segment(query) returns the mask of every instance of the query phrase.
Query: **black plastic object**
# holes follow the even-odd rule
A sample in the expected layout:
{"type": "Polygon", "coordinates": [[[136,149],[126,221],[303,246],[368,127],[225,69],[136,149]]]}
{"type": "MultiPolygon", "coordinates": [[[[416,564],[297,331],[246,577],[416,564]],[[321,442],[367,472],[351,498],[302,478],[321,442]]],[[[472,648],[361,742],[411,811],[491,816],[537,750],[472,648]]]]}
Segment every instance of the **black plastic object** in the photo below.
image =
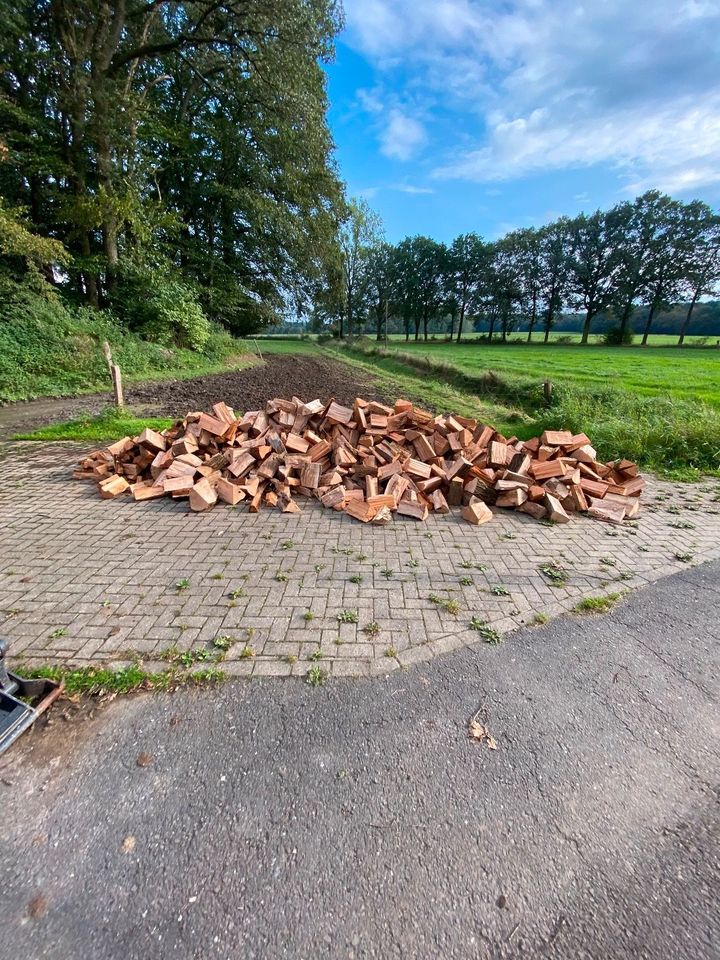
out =
{"type": "Polygon", "coordinates": [[[25,679],[7,670],[5,662],[5,656],[9,648],[9,641],[0,638],[0,755],[59,697],[62,690],[62,683],[47,678],[25,679]]]}

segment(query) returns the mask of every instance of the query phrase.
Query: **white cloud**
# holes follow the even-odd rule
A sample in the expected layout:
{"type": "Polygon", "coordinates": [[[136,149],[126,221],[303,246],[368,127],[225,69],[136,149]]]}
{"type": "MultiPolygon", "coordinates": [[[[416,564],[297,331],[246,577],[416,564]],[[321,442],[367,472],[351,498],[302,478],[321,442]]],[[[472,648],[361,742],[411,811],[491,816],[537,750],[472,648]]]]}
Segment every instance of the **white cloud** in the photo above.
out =
{"type": "Polygon", "coordinates": [[[420,186],[409,184],[393,184],[391,189],[408,194],[419,195],[433,194],[434,190],[429,187],[420,186]]]}
{"type": "Polygon", "coordinates": [[[413,158],[426,139],[426,133],[422,124],[415,119],[405,114],[398,108],[390,108],[385,125],[380,135],[381,152],[387,157],[405,162],[413,158]]]}
{"type": "Polygon", "coordinates": [[[717,2],[662,0],[632,5],[623,0],[581,5],[571,0],[346,0],[349,42],[376,64],[383,82],[375,92],[376,102],[413,103],[414,111],[396,107],[377,116],[386,123],[381,136],[383,153],[397,159],[411,159],[428,136],[419,116],[427,123],[431,112],[451,108],[460,117],[450,145],[447,136],[436,147],[438,177],[497,182],[546,171],[601,164],[614,168],[629,192],[655,185],[668,191],[685,192],[720,182],[720,73],[717,69],[716,37],[720,31],[720,6],[717,2]]]}

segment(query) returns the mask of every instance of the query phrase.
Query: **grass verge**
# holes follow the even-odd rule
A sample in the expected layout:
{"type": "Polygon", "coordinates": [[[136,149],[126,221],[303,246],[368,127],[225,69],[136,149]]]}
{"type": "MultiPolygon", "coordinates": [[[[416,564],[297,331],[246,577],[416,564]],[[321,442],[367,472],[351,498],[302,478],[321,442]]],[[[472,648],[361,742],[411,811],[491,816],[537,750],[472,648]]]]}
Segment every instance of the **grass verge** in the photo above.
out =
{"type": "Polygon", "coordinates": [[[506,404],[499,398],[487,396],[473,390],[463,377],[456,379],[451,376],[443,364],[431,370],[423,368],[417,369],[394,356],[380,352],[353,347],[342,346],[326,348],[334,357],[372,377],[376,384],[391,395],[400,396],[436,411],[455,412],[461,415],[493,422],[499,430],[525,437],[532,436],[532,419],[516,405],[506,404]]]}
{"type": "Polygon", "coordinates": [[[174,422],[168,418],[136,417],[126,410],[121,412],[115,408],[108,408],[95,416],[84,416],[65,422],[42,427],[28,433],[21,433],[14,436],[14,440],[49,441],[113,441],[125,436],[137,436],[146,426],[156,430],[163,430],[174,422]]]}
{"type": "Polygon", "coordinates": [[[567,429],[588,434],[603,461],[627,456],[645,468],[676,479],[695,480],[704,474],[720,475],[720,411],[701,401],[667,395],[645,396],[615,387],[600,387],[563,381],[555,384],[550,407],[544,406],[543,384],[526,377],[502,376],[490,371],[468,373],[447,360],[408,352],[389,351],[371,344],[356,343],[335,348],[336,355],[364,364],[369,371],[391,379],[398,387],[422,391],[427,403],[468,414],[492,424],[502,432],[525,438],[548,429],[567,429]]]}
{"type": "Polygon", "coordinates": [[[33,668],[18,668],[18,673],[26,678],[47,678],[64,682],[66,694],[70,696],[82,695],[89,696],[102,696],[108,694],[127,694],[141,690],[166,691],[185,685],[199,685],[219,682],[225,679],[225,673],[216,667],[211,667],[194,670],[183,670],[171,668],[157,672],[146,672],[137,662],[117,670],[99,667],[74,668],[58,666],[44,666],[33,668]]]}

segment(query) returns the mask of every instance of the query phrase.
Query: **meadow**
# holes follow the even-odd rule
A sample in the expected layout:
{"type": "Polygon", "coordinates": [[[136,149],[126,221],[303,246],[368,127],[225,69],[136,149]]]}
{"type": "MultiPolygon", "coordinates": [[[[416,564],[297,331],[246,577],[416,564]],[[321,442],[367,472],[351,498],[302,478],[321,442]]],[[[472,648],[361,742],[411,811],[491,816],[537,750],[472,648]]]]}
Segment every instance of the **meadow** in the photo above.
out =
{"type": "Polygon", "coordinates": [[[587,432],[603,459],[627,457],[654,471],[685,479],[720,473],[720,354],[712,349],[624,348],[562,345],[539,346],[432,343],[382,345],[369,340],[334,349],[339,355],[351,358],[394,382],[399,394],[405,389],[424,389],[437,409],[454,409],[442,403],[448,390],[475,408],[477,417],[496,426],[502,432],[526,438],[547,429],[571,429],[574,433],[587,432]],[[554,387],[548,404],[543,391],[543,381],[550,379],[554,387]]]}
{"type": "Polygon", "coordinates": [[[720,350],[715,348],[697,349],[672,349],[660,346],[613,348],[603,346],[492,344],[483,343],[453,344],[440,341],[398,343],[389,341],[388,351],[439,360],[472,377],[492,373],[502,377],[530,378],[540,382],[549,379],[557,383],[620,388],[641,396],[663,395],[686,398],[697,398],[720,409],[720,350]]]}

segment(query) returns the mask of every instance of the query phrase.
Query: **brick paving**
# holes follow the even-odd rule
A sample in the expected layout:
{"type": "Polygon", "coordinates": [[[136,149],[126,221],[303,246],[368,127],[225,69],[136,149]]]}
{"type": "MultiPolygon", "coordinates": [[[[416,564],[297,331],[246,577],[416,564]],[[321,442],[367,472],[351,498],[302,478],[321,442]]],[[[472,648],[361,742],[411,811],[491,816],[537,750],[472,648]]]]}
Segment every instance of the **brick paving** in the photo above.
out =
{"type": "Polygon", "coordinates": [[[420,523],[403,517],[384,527],[364,525],[308,501],[299,516],[266,510],[254,515],[224,505],[202,515],[190,513],[186,504],[163,500],[136,504],[129,498],[101,502],[92,484],[71,480],[71,469],[86,448],[73,444],[6,443],[0,452],[0,634],[9,638],[14,662],[122,665],[139,655],[150,669],[166,665],[158,656],[172,645],[183,651],[209,646],[218,635],[235,639],[222,668],[229,674],[245,676],[305,675],[317,650],[321,667],[333,675],[379,675],[485,639],[468,625],[474,616],[502,635],[541,616],[569,612],[582,598],[629,590],[678,571],[686,564],[720,558],[720,481],[681,485],[651,479],[637,521],[618,529],[583,517],[553,528],[513,512],[498,510],[492,523],[474,528],[454,514],[420,523]],[[569,573],[566,585],[553,585],[540,568],[555,560],[569,573]],[[459,603],[456,617],[429,600],[430,594],[459,603]],[[357,622],[339,622],[343,610],[357,617],[357,622]],[[243,658],[246,646],[255,655],[243,658]]]}

